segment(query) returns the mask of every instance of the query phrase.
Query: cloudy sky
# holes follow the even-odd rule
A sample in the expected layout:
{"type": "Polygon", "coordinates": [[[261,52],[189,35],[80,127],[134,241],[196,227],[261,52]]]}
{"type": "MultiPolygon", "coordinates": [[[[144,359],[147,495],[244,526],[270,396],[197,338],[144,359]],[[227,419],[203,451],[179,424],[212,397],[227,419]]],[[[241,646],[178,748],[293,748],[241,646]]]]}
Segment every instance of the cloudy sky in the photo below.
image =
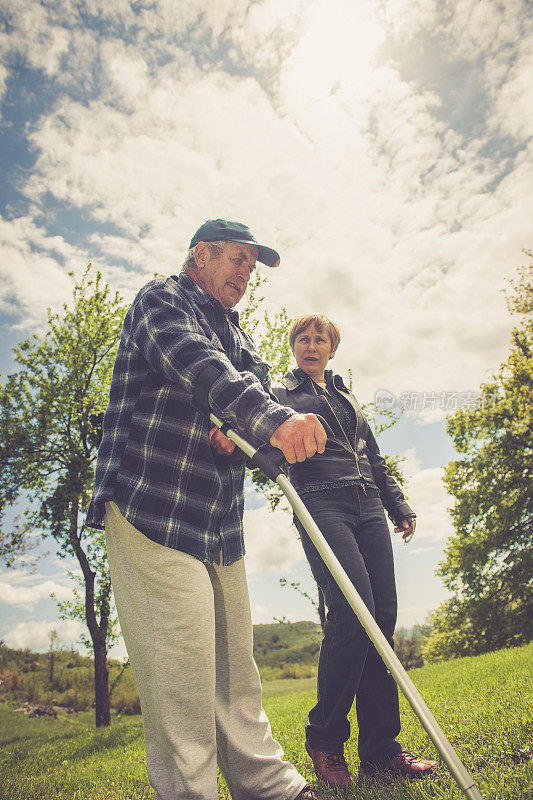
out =
{"type": "MultiPolygon", "coordinates": [[[[533,40],[531,3],[524,0],[231,0],[0,0],[0,215],[0,372],[12,370],[11,346],[43,326],[46,306],[57,307],[69,296],[68,270],[79,272],[90,259],[128,300],[155,273],[176,273],[192,233],[206,218],[225,217],[247,221],[259,239],[281,250],[281,268],[267,272],[266,303],[271,311],[284,305],[291,315],[318,310],[338,321],[343,337],[334,365],[341,374],[352,368],[358,398],[369,402],[377,394],[405,410],[402,422],[380,440],[384,451],[404,454],[409,497],[420,518],[416,537],[408,547],[395,543],[401,625],[421,621],[446,595],[434,572],[450,528],[441,470],[454,453],[444,431],[444,414],[472,400],[481,381],[505,358],[511,325],[501,290],[532,241],[533,40]]],[[[284,576],[310,589],[309,573],[286,514],[270,515],[261,499],[247,492],[248,569],[255,622],[312,617],[310,603],[277,583],[284,576]]],[[[46,647],[48,629],[57,627],[65,645],[76,639],[75,624],[58,624],[50,592],[66,598],[70,592],[65,562],[43,558],[35,575],[0,571],[1,635],[12,646],[46,647]]]]}

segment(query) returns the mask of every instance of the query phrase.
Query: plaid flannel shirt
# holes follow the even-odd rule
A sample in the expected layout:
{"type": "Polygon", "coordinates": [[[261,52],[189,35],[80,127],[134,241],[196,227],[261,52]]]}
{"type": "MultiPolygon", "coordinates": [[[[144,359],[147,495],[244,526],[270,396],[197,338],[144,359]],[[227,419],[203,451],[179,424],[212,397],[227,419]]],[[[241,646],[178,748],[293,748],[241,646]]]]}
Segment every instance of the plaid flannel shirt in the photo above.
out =
{"type": "Polygon", "coordinates": [[[103,435],[96,466],[95,485],[86,520],[88,526],[103,529],[106,501],[114,501],[127,521],[155,542],[187,553],[210,564],[220,543],[225,566],[243,557],[244,459],[238,450],[230,457],[216,455],[207,439],[211,424],[206,413],[198,410],[193,403],[194,380],[209,363],[221,371],[209,390],[209,407],[219,418],[256,443],[268,442],[274,430],[295,412],[276,403],[270,393],[269,367],[260,357],[251,339],[238,325],[238,312],[228,311],[183,272],[179,276],[152,280],[140,291],[126,315],[114,367],[109,402],[103,421],[103,435]]]}

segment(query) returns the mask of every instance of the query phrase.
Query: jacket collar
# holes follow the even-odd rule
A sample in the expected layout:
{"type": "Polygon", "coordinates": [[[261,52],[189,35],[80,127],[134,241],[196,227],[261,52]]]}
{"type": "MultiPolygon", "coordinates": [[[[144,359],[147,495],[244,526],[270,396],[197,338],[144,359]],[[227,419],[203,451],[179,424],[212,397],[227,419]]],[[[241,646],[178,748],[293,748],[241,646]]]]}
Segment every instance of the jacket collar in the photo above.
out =
{"type": "MultiPolygon", "coordinates": [[[[299,368],[293,370],[288,372],[281,381],[288,391],[292,391],[298,388],[307,381],[311,381],[311,379],[307,373],[299,368]]],[[[325,377],[327,383],[333,375],[332,370],[325,370],[325,377]]],[[[339,382],[341,387],[344,388],[343,380],[339,376],[335,376],[337,382],[339,382]]]]}

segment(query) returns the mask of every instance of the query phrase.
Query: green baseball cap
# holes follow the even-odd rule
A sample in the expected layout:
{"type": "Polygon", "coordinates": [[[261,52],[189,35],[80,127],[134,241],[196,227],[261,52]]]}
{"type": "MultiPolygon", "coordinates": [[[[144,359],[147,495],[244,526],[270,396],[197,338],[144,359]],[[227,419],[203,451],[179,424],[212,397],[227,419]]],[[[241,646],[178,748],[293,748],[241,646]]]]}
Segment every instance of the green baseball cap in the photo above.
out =
{"type": "Polygon", "coordinates": [[[193,247],[201,241],[207,242],[220,241],[229,241],[255,245],[258,249],[258,261],[261,263],[273,268],[278,266],[280,262],[280,255],[274,250],[266,246],[260,244],[253,235],[251,231],[247,226],[240,222],[223,219],[207,220],[196,232],[192,238],[190,243],[189,248],[193,247]]]}

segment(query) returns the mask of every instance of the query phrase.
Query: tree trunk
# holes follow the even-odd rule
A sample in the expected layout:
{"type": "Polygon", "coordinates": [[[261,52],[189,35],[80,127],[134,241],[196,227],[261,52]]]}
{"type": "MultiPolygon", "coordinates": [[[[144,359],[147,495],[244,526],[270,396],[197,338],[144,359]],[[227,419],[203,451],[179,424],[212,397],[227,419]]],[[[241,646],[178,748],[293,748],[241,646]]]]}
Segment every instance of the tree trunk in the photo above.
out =
{"type": "Polygon", "coordinates": [[[121,667],[120,671],[113,682],[109,690],[109,699],[111,699],[114,690],[118,684],[123,675],[125,670],[130,664],[129,658],[126,658],[121,667]]]}
{"type": "Polygon", "coordinates": [[[109,599],[110,583],[107,594],[101,599],[101,625],[98,624],[95,608],[95,573],[91,568],[86,554],[82,549],[78,535],[78,500],[76,497],[71,506],[71,517],[70,540],[83,572],[85,583],[85,617],[93,645],[95,680],[95,713],[96,727],[110,726],[109,673],[107,659],[107,631],[109,611],[109,599]]]}
{"type": "Polygon", "coordinates": [[[107,660],[107,649],[106,644],[99,641],[93,643],[94,649],[94,667],[95,689],[95,717],[96,727],[108,726],[111,724],[110,711],[109,684],[109,672],[107,660]]]}

